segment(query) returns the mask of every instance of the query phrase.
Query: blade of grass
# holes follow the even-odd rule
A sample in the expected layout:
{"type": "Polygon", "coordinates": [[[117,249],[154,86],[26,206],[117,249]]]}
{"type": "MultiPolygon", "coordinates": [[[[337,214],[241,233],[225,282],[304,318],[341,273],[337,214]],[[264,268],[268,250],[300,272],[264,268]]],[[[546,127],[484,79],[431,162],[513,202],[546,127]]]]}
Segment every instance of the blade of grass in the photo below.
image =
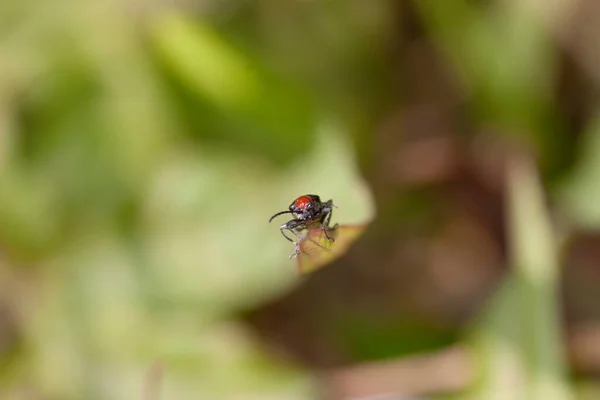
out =
{"type": "Polygon", "coordinates": [[[519,336],[519,325],[515,322],[518,317],[519,300],[514,294],[516,281],[510,276],[502,285],[488,306],[486,311],[472,333],[468,341],[473,357],[475,373],[475,383],[460,398],[472,400],[484,399],[493,400],[519,399],[526,400],[524,393],[524,368],[518,344],[519,336]]]}
{"type": "Polygon", "coordinates": [[[519,313],[523,336],[523,358],[528,376],[528,399],[569,399],[568,386],[565,377],[565,365],[562,354],[562,344],[560,332],[558,287],[559,269],[556,240],[550,219],[545,208],[543,191],[533,166],[524,160],[516,160],[511,164],[508,189],[508,216],[511,251],[518,288],[518,296],[521,301],[519,313]]]}
{"type": "Polygon", "coordinates": [[[545,207],[543,192],[534,167],[522,158],[510,164],[508,178],[507,217],[511,262],[514,268],[493,299],[487,311],[474,329],[470,342],[474,357],[478,378],[471,389],[464,397],[471,399],[495,399],[562,400],[572,398],[566,378],[560,333],[558,294],[557,286],[559,269],[555,240],[551,222],[545,207]]]}

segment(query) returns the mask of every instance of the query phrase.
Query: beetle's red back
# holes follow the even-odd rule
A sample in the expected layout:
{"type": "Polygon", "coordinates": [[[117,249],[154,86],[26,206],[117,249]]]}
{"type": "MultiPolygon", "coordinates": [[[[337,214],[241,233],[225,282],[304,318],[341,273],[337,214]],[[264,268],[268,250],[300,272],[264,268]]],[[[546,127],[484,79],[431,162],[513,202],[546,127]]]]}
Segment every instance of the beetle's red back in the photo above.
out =
{"type": "Polygon", "coordinates": [[[302,210],[305,210],[308,206],[310,204],[314,204],[315,200],[311,197],[307,195],[298,198],[293,202],[293,206],[297,207],[302,210]]]}

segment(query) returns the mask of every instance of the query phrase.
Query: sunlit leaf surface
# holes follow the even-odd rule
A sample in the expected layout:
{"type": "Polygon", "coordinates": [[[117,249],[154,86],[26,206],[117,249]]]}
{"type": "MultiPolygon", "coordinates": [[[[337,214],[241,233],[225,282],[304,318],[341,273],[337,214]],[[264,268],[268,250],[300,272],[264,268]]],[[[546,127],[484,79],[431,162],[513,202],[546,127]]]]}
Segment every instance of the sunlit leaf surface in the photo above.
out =
{"type": "Polygon", "coordinates": [[[334,240],[329,241],[323,230],[319,228],[308,231],[306,235],[300,242],[298,248],[299,253],[297,257],[298,269],[300,273],[309,273],[314,271],[343,256],[352,244],[364,231],[367,225],[361,224],[359,225],[339,225],[329,230],[327,235],[334,240]]]}

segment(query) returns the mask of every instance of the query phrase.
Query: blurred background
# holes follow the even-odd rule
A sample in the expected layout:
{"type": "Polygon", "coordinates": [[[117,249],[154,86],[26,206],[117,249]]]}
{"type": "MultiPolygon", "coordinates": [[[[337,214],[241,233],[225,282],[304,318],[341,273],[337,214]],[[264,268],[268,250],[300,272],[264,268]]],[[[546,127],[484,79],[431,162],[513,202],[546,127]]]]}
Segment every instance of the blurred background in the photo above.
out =
{"type": "Polygon", "coordinates": [[[397,1],[333,0],[21,1],[0,2],[0,399],[289,399],[389,398],[394,399],[600,399],[600,146],[600,3],[593,0],[439,0],[397,1]],[[345,255],[312,274],[300,275],[288,255],[294,250],[268,218],[308,192],[334,201],[333,223],[357,225],[362,234],[345,255]]]}

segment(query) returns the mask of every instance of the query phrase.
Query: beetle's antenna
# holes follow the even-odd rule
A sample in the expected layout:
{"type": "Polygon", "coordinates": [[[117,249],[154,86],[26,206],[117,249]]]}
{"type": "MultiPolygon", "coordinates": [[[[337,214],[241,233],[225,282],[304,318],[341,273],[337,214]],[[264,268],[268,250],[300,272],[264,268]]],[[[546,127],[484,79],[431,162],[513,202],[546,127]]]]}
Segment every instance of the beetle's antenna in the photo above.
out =
{"type": "Polygon", "coordinates": [[[288,213],[292,213],[292,211],[288,211],[290,210],[286,211],[282,211],[277,213],[270,218],[269,223],[276,217],[280,215],[288,213]]]}

